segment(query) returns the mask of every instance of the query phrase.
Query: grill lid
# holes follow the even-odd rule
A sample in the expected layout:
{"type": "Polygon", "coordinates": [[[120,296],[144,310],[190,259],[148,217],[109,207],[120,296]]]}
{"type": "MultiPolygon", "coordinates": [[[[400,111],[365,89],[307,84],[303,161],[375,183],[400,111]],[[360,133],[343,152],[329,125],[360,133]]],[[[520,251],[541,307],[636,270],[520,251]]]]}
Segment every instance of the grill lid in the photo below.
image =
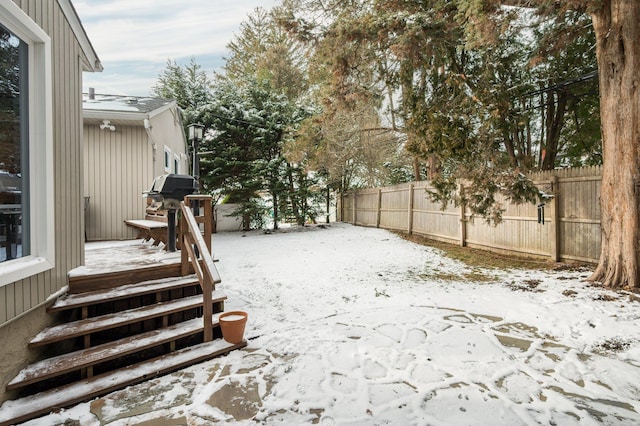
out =
{"type": "Polygon", "coordinates": [[[166,204],[176,202],[179,206],[179,202],[187,195],[194,193],[197,189],[195,180],[192,176],[176,174],[165,174],[155,178],[152,185],[151,190],[147,192],[147,195],[155,201],[160,201],[166,204]]]}

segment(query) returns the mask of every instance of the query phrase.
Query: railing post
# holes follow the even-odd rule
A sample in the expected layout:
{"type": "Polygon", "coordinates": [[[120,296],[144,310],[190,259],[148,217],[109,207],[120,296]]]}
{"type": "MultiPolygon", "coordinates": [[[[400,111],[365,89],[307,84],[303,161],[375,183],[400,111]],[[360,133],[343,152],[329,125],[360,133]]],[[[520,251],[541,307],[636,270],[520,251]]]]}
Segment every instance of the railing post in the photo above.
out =
{"type": "Polygon", "coordinates": [[[213,255],[212,248],[212,241],[213,221],[212,208],[211,197],[208,197],[203,200],[203,204],[202,208],[204,211],[204,229],[203,229],[205,240],[209,253],[213,255]]]}
{"type": "Polygon", "coordinates": [[[204,342],[209,342],[213,340],[213,331],[212,318],[213,312],[212,299],[213,283],[211,282],[209,277],[205,277],[205,283],[203,286],[203,319],[204,317],[203,326],[204,327],[203,338],[204,342]]]}
{"type": "Polygon", "coordinates": [[[186,245],[189,243],[185,237],[189,232],[185,214],[181,208],[180,221],[180,230],[179,235],[181,246],[181,275],[184,276],[188,275],[190,273],[189,266],[188,252],[186,249],[186,245]]]}

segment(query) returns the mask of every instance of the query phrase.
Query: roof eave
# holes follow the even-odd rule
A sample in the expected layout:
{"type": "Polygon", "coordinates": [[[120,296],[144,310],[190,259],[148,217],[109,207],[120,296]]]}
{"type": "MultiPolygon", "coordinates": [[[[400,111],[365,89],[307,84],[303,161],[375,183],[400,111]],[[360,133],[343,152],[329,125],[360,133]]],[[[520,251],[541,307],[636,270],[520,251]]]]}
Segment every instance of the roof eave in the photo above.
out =
{"type": "Polygon", "coordinates": [[[146,119],[150,118],[149,114],[140,112],[111,111],[109,110],[89,110],[85,109],[83,112],[83,119],[118,120],[125,120],[129,121],[142,122],[146,119]]]}
{"type": "Polygon", "coordinates": [[[152,118],[160,114],[177,106],[177,102],[174,100],[161,107],[151,111],[148,114],[149,118],[152,118]]]}
{"type": "Polygon", "coordinates": [[[103,71],[103,67],[99,58],[91,42],[88,37],[75,8],[71,2],[71,0],[59,0],[59,4],[65,15],[77,39],[83,53],[82,62],[84,71],[93,72],[99,72],[103,71]]]}

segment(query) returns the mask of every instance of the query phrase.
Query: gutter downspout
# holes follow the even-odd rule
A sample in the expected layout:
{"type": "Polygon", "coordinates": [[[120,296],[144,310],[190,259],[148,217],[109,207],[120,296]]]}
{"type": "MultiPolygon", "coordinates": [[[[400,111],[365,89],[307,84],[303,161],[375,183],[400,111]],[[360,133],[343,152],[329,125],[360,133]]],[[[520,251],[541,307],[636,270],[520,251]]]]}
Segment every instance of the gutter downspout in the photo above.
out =
{"type": "Polygon", "coordinates": [[[152,147],[152,151],[153,169],[155,171],[156,160],[157,144],[152,134],[152,127],[148,117],[143,120],[144,126],[144,128],[147,134],[149,139],[149,143],[150,143],[152,147]]]}

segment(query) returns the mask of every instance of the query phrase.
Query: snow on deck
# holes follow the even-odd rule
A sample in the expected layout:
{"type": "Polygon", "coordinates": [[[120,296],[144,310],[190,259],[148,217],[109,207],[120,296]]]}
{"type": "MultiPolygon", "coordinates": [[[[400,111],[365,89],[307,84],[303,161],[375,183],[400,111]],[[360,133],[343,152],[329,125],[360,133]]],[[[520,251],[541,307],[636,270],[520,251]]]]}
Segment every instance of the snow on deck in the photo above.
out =
{"type": "Polygon", "coordinates": [[[139,239],[134,240],[116,241],[94,242],[86,243],[85,248],[85,266],[78,267],[69,272],[68,277],[77,277],[93,274],[113,272],[160,264],[180,263],[180,252],[178,251],[172,253],[165,250],[162,243],[155,247],[151,241],[145,242],[139,239]]]}

